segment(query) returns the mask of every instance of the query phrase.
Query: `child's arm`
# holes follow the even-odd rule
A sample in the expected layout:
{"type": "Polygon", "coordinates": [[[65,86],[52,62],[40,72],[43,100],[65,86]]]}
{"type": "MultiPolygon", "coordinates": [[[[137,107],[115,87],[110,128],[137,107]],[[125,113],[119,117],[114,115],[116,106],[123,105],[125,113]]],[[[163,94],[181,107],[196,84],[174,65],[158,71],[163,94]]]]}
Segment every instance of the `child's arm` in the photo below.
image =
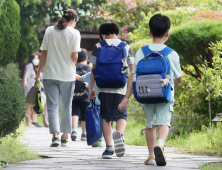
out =
{"type": "Polygon", "coordinates": [[[77,73],[75,76],[78,81],[82,81],[81,75],[80,77],[77,73]]]}
{"type": "Polygon", "coordinates": [[[175,78],[173,79],[174,83],[174,87],[178,87],[178,86],[182,81],[183,77],[182,74],[179,78],[175,78]]]}
{"type": "MultiPolygon", "coordinates": [[[[118,109],[122,111],[126,109],[127,104],[132,93],[133,87],[132,83],[133,85],[133,74],[131,73],[128,85],[127,91],[125,96],[121,103],[119,104],[118,109]]],[[[129,65],[130,71],[132,71],[133,67],[133,65],[129,65]]]]}
{"type": "Polygon", "coordinates": [[[89,99],[96,99],[96,97],[94,89],[95,79],[94,78],[93,69],[97,68],[95,67],[97,66],[93,64],[92,71],[91,70],[90,84],[89,97],[89,99]]]}

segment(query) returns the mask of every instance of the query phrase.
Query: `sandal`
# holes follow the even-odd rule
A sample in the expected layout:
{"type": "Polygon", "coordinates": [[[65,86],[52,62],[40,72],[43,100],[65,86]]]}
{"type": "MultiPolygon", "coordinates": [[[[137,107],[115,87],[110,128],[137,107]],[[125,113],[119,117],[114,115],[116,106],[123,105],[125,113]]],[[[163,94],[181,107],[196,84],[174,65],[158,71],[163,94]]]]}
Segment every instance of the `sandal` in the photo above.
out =
{"type": "Polygon", "coordinates": [[[153,160],[151,159],[155,160],[155,157],[148,157],[144,162],[145,165],[155,165],[157,164],[153,162],[149,162],[149,160],[153,160]]]}
{"type": "Polygon", "coordinates": [[[164,155],[164,148],[163,148],[158,145],[157,144],[154,148],[155,158],[157,166],[165,166],[167,164],[166,157],[164,155]]]}

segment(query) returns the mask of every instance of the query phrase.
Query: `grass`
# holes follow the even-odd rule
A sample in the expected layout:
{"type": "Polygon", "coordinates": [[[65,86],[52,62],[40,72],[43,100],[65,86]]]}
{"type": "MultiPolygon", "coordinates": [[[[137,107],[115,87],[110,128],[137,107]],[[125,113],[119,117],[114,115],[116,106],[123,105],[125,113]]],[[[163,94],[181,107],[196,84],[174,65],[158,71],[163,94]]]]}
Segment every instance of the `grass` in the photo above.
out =
{"type": "MultiPolygon", "coordinates": [[[[176,147],[180,151],[186,153],[192,153],[201,155],[218,156],[222,157],[222,125],[218,123],[218,124],[214,126],[213,125],[211,129],[203,126],[201,131],[194,131],[190,133],[185,133],[179,136],[174,136],[170,138],[167,139],[165,146],[176,147]]],[[[146,141],[145,136],[141,135],[141,131],[146,125],[145,121],[143,122],[139,122],[134,119],[130,118],[129,118],[127,122],[126,132],[126,143],[130,145],[135,145],[146,146],[146,141]]]]}
{"type": "Polygon", "coordinates": [[[222,168],[222,163],[209,163],[211,164],[204,165],[200,167],[200,169],[205,170],[221,170],[222,168]]]}
{"type": "MultiPolygon", "coordinates": [[[[3,161],[8,162],[8,164],[14,164],[23,161],[36,159],[40,159],[40,158],[34,151],[29,149],[28,146],[28,144],[22,144],[21,141],[21,132],[26,130],[25,129],[24,123],[21,123],[21,125],[19,129],[17,130],[17,134],[12,134],[5,136],[7,137],[0,138],[1,143],[0,146],[0,160],[3,161]]],[[[24,120],[23,122],[25,122],[24,120]]],[[[1,166],[0,168],[1,170],[1,166]]]]}

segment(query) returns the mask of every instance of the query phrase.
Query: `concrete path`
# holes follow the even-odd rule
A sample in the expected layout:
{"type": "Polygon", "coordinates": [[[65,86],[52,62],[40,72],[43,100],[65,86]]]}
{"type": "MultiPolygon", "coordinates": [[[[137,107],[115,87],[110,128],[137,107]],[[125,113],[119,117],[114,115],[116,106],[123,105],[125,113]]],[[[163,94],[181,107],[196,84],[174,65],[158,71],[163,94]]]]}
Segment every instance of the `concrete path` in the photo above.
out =
{"type": "Polygon", "coordinates": [[[101,170],[105,169],[112,170],[116,169],[123,170],[132,170],[136,169],[141,170],[187,170],[199,169],[199,167],[205,163],[214,162],[222,162],[222,158],[218,158],[205,156],[188,155],[182,154],[177,154],[173,153],[175,149],[169,147],[165,147],[165,155],[167,159],[167,166],[163,167],[152,166],[144,165],[144,161],[148,155],[147,147],[143,146],[139,146],[125,145],[126,149],[125,156],[121,158],[114,156],[114,158],[109,160],[100,158],[105,148],[105,142],[103,147],[99,148],[93,148],[90,146],[88,146],[86,142],[80,140],[81,129],[78,127],[78,140],[70,143],[69,147],[61,147],[53,148],[49,147],[51,142],[51,134],[50,136],[48,128],[30,128],[24,132],[24,142],[29,143],[29,147],[35,149],[39,155],[41,155],[45,159],[26,161],[16,165],[11,165],[10,170],[42,170],[46,169],[53,170],[71,170],[76,169],[101,170]]]}

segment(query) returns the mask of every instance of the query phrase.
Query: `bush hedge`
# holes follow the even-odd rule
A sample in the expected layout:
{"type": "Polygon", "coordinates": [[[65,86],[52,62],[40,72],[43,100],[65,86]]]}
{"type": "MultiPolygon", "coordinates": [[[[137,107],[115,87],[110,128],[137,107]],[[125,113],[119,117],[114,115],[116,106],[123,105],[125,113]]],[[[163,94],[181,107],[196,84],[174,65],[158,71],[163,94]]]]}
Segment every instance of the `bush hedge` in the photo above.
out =
{"type": "Polygon", "coordinates": [[[18,5],[15,0],[6,0],[1,7],[0,24],[0,66],[5,66],[10,63],[14,61],[16,58],[16,54],[19,46],[20,38],[20,28],[19,24],[20,18],[20,9],[18,5]]]}
{"type": "Polygon", "coordinates": [[[222,23],[221,21],[213,20],[195,20],[187,23],[177,27],[175,27],[171,30],[168,41],[165,44],[172,48],[179,54],[182,67],[183,71],[188,74],[200,79],[202,74],[203,74],[203,66],[205,61],[207,61],[208,67],[214,68],[212,64],[213,60],[213,51],[209,49],[210,45],[208,45],[212,42],[220,41],[222,38],[222,23]],[[184,68],[190,65],[193,66],[195,70],[194,73],[188,71],[188,70],[184,68]]]}
{"type": "Polygon", "coordinates": [[[21,88],[21,84],[19,81],[15,80],[14,76],[15,72],[18,75],[17,70],[15,65],[10,64],[9,66],[3,69],[1,67],[0,72],[0,137],[3,137],[7,135],[16,131],[16,130],[19,126],[22,120],[25,116],[26,108],[25,97],[24,92],[21,88]],[[12,74],[12,69],[14,70],[12,74]]]}

